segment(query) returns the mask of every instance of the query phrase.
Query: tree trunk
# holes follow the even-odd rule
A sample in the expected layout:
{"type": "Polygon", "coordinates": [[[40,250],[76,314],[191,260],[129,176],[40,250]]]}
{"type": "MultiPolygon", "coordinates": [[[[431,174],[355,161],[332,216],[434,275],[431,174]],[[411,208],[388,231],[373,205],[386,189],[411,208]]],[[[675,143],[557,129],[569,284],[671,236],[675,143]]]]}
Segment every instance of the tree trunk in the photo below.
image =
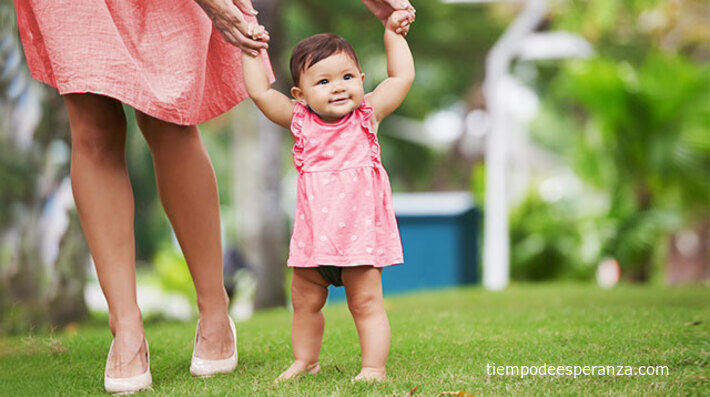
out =
{"type": "MultiPolygon", "coordinates": [[[[284,284],[284,270],[286,254],[287,229],[285,215],[281,209],[282,139],[285,131],[267,120],[251,102],[239,106],[235,121],[235,203],[240,244],[248,262],[253,265],[257,282],[254,303],[255,309],[282,306],[286,303],[284,284]]],[[[259,12],[259,21],[266,26],[270,33],[271,41],[269,52],[272,57],[272,64],[279,65],[278,57],[281,51],[277,43],[281,42],[279,26],[280,26],[279,3],[273,0],[259,0],[254,2],[254,6],[259,12]]]]}
{"type": "MultiPolygon", "coordinates": [[[[51,274],[51,279],[46,290],[46,303],[48,311],[48,316],[52,325],[63,326],[86,317],[88,312],[84,298],[84,287],[86,283],[86,269],[91,265],[88,254],[88,247],[85,242],[76,211],[72,210],[67,214],[69,224],[60,242],[58,256],[51,274]]],[[[66,179],[67,184],[70,179],[66,179]]]]}
{"type": "MultiPolygon", "coordinates": [[[[59,326],[82,319],[87,313],[83,296],[85,269],[89,256],[73,208],[68,179],[69,126],[62,100],[53,89],[46,88],[31,80],[25,64],[11,61],[21,56],[17,38],[14,33],[6,32],[0,38],[0,69],[6,68],[0,86],[0,114],[6,115],[0,123],[0,142],[4,154],[12,157],[11,171],[20,170],[22,175],[8,185],[0,185],[4,200],[0,215],[0,283],[0,318],[5,319],[7,314],[11,319],[0,324],[0,329],[18,332],[50,324],[59,326]]],[[[0,173],[10,166],[0,162],[0,173]]]]}
{"type": "Polygon", "coordinates": [[[710,219],[706,219],[689,231],[675,234],[669,237],[670,240],[667,265],[666,279],[669,284],[676,284],[706,280],[710,279],[710,219]]]}
{"type": "MultiPolygon", "coordinates": [[[[235,122],[235,206],[237,210],[237,227],[240,245],[249,263],[253,266],[256,278],[256,290],[253,303],[256,309],[279,306],[283,306],[286,302],[284,283],[284,270],[286,255],[287,229],[286,218],[281,208],[282,146],[284,130],[266,119],[250,100],[238,107],[235,122]]],[[[274,0],[256,0],[253,5],[259,12],[259,22],[267,27],[271,38],[269,52],[273,65],[279,65],[280,46],[281,41],[279,3],[274,0]]]]}

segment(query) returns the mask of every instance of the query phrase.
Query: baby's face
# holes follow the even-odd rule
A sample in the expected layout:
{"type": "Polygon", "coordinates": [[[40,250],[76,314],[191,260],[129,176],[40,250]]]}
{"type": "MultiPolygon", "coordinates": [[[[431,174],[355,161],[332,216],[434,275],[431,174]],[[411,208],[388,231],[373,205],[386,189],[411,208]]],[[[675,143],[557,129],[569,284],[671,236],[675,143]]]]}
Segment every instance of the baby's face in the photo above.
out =
{"type": "Polygon", "coordinates": [[[309,67],[301,73],[299,85],[291,90],[296,99],[306,104],[326,122],[335,122],[355,109],[363,102],[364,94],[363,82],[364,77],[355,61],[346,54],[342,52],[330,56],[309,67]]]}

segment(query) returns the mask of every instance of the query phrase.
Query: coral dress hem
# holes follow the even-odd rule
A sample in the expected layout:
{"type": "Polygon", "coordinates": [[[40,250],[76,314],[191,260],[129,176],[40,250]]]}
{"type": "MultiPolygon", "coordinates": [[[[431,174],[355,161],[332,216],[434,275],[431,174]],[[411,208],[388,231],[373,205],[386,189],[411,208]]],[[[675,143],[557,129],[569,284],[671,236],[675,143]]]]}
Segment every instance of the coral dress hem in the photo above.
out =
{"type": "MultiPolygon", "coordinates": [[[[33,78],[56,88],[60,95],[75,93],[92,93],[113,98],[155,118],[181,125],[194,125],[215,117],[229,110],[248,96],[243,80],[240,49],[224,40],[207,15],[195,1],[150,0],[71,0],[14,0],[18,26],[26,61],[33,78]]],[[[264,51],[262,55],[270,80],[274,80],[268,56],[264,51]]],[[[248,21],[255,22],[255,17],[245,16],[248,21]]]]}

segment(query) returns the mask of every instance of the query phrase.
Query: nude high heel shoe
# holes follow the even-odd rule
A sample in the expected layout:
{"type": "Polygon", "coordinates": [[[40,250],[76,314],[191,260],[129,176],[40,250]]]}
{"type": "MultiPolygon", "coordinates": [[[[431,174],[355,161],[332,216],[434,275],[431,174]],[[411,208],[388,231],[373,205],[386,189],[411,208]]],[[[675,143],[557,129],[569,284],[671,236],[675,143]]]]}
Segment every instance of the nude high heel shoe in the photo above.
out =
{"type": "MultiPolygon", "coordinates": [[[[237,367],[238,361],[237,347],[236,330],[233,320],[229,317],[230,326],[233,334],[234,344],[234,351],[231,357],[224,359],[203,359],[196,356],[195,349],[193,347],[193,352],[190,369],[191,376],[200,377],[207,377],[222,373],[232,372],[237,367]]],[[[195,339],[195,348],[199,337],[199,320],[198,320],[195,339]]]]}
{"type": "Polygon", "coordinates": [[[119,394],[132,394],[150,388],[152,381],[150,370],[150,359],[147,341],[144,338],[147,369],[143,374],[122,378],[112,378],[108,376],[108,367],[110,358],[113,350],[114,342],[112,341],[110,349],[107,358],[106,368],[104,376],[104,383],[105,389],[108,393],[119,394]]]}

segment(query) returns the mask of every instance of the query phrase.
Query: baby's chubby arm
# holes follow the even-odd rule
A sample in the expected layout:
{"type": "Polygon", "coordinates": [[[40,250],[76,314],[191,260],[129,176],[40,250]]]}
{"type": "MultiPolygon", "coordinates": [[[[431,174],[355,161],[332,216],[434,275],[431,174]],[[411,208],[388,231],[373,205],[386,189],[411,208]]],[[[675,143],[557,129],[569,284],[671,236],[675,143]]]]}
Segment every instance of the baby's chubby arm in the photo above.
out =
{"type": "MultiPolygon", "coordinates": [[[[263,61],[261,55],[253,56],[246,51],[242,51],[242,61],[244,82],[250,97],[266,117],[276,124],[288,129],[290,126],[294,109],[294,103],[285,95],[271,88],[265,71],[263,65],[263,61]]],[[[268,38],[268,33],[263,26],[249,23],[248,32],[252,39],[257,40],[264,38],[268,38]]]]}
{"type": "Polygon", "coordinates": [[[403,35],[395,32],[401,25],[404,18],[411,18],[411,14],[406,11],[395,11],[390,16],[385,27],[384,39],[387,58],[387,69],[389,77],[379,84],[373,92],[367,95],[367,101],[375,110],[374,119],[377,123],[393,112],[404,100],[414,80],[415,74],[414,64],[411,52],[403,35]]]}

